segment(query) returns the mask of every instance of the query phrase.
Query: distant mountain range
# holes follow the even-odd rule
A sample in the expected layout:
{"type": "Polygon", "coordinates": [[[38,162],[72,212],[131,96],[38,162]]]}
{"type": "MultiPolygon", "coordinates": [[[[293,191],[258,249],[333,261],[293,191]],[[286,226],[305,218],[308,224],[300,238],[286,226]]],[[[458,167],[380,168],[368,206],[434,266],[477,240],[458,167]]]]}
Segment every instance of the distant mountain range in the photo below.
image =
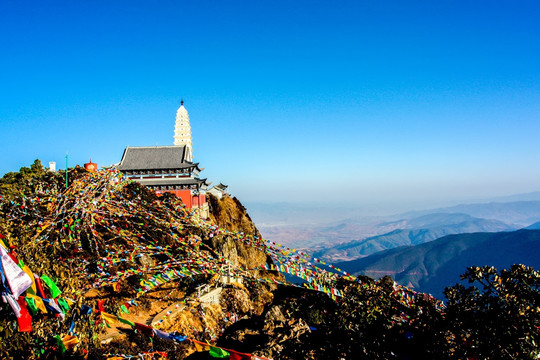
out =
{"type": "MultiPolygon", "coordinates": [[[[433,233],[427,234],[411,232],[390,235],[394,237],[403,237],[403,242],[397,242],[395,246],[418,243],[423,236],[426,241],[448,234],[466,232],[511,230],[525,227],[540,221],[540,192],[501,198],[501,202],[466,204],[429,210],[415,211],[389,216],[364,216],[348,208],[339,209],[318,207],[306,208],[294,205],[290,210],[285,203],[275,207],[255,207],[255,222],[264,237],[291,247],[320,251],[354,241],[359,241],[400,230],[433,230],[433,233]],[[456,218],[452,216],[445,218],[443,214],[465,214],[477,219],[495,222],[481,224],[477,223],[477,227],[463,226],[461,230],[456,227],[456,218]],[[440,226],[452,225],[453,231],[444,232],[440,226]],[[439,223],[436,217],[428,218],[439,213],[439,223]],[[529,197],[532,201],[520,201],[529,197]],[[349,218],[338,220],[339,216],[349,218]],[[326,219],[324,214],[331,213],[326,219]],[[406,240],[410,235],[412,240],[406,240]]],[[[387,246],[372,246],[366,248],[368,254],[389,247],[387,246]]],[[[251,205],[248,209],[251,215],[251,205]]]]}
{"type": "Polygon", "coordinates": [[[478,218],[498,220],[510,224],[515,224],[524,227],[540,220],[540,201],[517,201],[513,202],[496,202],[472,204],[466,204],[432,210],[415,211],[406,213],[399,215],[399,218],[416,218],[423,215],[435,213],[464,213],[478,218]]]}
{"type": "MultiPolygon", "coordinates": [[[[362,274],[377,278],[390,274],[398,283],[441,297],[444,288],[455,283],[468,266],[494,265],[498,268],[506,268],[515,263],[522,263],[540,269],[540,192],[501,198],[499,202],[467,204],[435,209],[409,212],[391,216],[380,217],[356,216],[345,209],[332,215],[332,223],[324,222],[322,208],[308,210],[305,214],[318,213],[317,224],[304,220],[301,225],[273,225],[269,223],[259,227],[263,236],[291,247],[304,249],[311,252],[315,257],[322,258],[353,274],[362,274]],[[335,220],[340,214],[350,215],[349,219],[335,220]]],[[[284,219],[289,215],[286,209],[283,213],[275,211],[274,216],[284,219]]],[[[296,218],[302,215],[302,208],[296,207],[293,212],[296,218]]]]}
{"type": "Polygon", "coordinates": [[[333,262],[349,260],[367,256],[383,250],[410,245],[416,245],[435,240],[446,235],[476,232],[495,232],[515,230],[520,226],[510,225],[497,220],[491,220],[476,218],[466,214],[458,213],[436,213],[421,216],[416,218],[380,223],[378,227],[384,229],[395,229],[385,234],[369,237],[365,239],[348,242],[335,246],[315,251],[314,256],[333,262]]]}
{"type": "Polygon", "coordinates": [[[335,263],[338,267],[355,275],[361,274],[376,278],[389,275],[402,285],[412,287],[419,291],[430,293],[437,297],[442,298],[442,293],[445,287],[454,284],[468,266],[482,266],[487,265],[494,266],[499,269],[506,268],[513,264],[520,263],[540,270],[540,230],[523,230],[493,233],[474,233],[449,235],[433,241],[414,246],[405,246],[379,252],[370,256],[351,261],[335,263]]]}
{"type": "Polygon", "coordinates": [[[535,222],[537,223],[532,224],[529,226],[524,229],[536,230],[540,230],[540,222],[535,222]]]}
{"type": "Polygon", "coordinates": [[[517,194],[506,196],[495,197],[487,200],[484,202],[508,202],[529,201],[540,201],[540,191],[535,191],[537,192],[533,192],[517,194]]]}

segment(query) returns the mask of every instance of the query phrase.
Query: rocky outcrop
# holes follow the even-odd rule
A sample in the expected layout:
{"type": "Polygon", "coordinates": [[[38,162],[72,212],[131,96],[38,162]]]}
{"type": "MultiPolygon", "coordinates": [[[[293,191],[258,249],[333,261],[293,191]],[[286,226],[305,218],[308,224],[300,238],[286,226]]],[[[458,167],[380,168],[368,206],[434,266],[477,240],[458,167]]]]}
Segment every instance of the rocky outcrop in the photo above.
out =
{"type": "Polygon", "coordinates": [[[301,318],[291,317],[285,314],[281,306],[269,304],[268,308],[264,313],[259,316],[253,316],[244,319],[226,329],[220,342],[224,346],[231,346],[243,349],[259,356],[277,359],[286,353],[291,353],[290,349],[296,347],[301,347],[301,343],[304,335],[310,333],[310,329],[305,320],[301,318]]]}
{"type": "MultiPolygon", "coordinates": [[[[220,199],[208,193],[208,200],[210,211],[210,219],[217,225],[233,233],[241,233],[256,236],[260,238],[260,233],[246,211],[244,207],[237,198],[228,196],[227,195],[220,199]]],[[[265,252],[257,248],[238,241],[226,234],[220,234],[209,239],[209,245],[224,257],[231,261],[232,265],[241,267],[251,271],[264,265],[269,261],[265,252]]]]}
{"type": "Polygon", "coordinates": [[[211,247],[228,260],[235,266],[240,266],[247,270],[255,269],[265,265],[267,262],[267,256],[264,251],[258,249],[240,242],[227,235],[219,235],[211,238],[210,241],[211,247]]]}
{"type": "Polygon", "coordinates": [[[260,233],[251,219],[246,210],[246,209],[236,197],[231,197],[227,195],[224,196],[220,199],[211,194],[207,194],[207,198],[209,206],[211,220],[222,228],[236,232],[242,232],[245,234],[252,235],[260,237],[260,233]]]}

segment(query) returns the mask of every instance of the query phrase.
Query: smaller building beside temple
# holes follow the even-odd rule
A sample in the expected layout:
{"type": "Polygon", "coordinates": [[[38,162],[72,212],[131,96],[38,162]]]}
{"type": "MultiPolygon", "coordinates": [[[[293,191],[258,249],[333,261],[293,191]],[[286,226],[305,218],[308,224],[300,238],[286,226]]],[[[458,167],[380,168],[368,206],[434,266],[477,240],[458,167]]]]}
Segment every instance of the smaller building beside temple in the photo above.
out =
{"type": "Polygon", "coordinates": [[[215,185],[206,191],[206,192],[215,196],[219,199],[222,199],[223,196],[227,194],[228,185],[225,185],[221,183],[217,185],[215,185]]]}

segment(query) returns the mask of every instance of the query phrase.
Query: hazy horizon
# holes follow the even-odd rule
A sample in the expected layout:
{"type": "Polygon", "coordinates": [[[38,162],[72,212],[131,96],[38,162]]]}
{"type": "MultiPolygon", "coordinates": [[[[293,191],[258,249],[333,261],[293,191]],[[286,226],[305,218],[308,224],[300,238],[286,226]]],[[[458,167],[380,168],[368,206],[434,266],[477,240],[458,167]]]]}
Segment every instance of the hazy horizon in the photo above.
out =
{"type": "Polygon", "coordinates": [[[540,201],[540,191],[535,192],[491,197],[473,198],[437,203],[414,204],[410,203],[397,204],[368,204],[349,202],[341,204],[331,204],[313,201],[304,203],[300,202],[295,203],[277,202],[244,202],[240,199],[257,226],[263,227],[301,225],[313,225],[322,226],[346,220],[367,221],[397,217],[409,213],[438,210],[462,205],[517,202],[526,201],[540,201]]]}

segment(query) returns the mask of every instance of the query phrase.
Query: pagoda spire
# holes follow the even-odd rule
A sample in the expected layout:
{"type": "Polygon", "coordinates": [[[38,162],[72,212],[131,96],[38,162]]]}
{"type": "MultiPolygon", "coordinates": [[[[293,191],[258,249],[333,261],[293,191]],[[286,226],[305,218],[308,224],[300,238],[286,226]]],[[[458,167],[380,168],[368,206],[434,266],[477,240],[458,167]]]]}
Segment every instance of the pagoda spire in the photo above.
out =
{"type": "Polygon", "coordinates": [[[176,116],[175,128],[174,135],[174,146],[186,146],[185,160],[191,162],[192,162],[193,158],[191,126],[190,125],[189,115],[187,111],[184,106],[184,102],[182,98],[181,104],[177,111],[176,116]]]}

